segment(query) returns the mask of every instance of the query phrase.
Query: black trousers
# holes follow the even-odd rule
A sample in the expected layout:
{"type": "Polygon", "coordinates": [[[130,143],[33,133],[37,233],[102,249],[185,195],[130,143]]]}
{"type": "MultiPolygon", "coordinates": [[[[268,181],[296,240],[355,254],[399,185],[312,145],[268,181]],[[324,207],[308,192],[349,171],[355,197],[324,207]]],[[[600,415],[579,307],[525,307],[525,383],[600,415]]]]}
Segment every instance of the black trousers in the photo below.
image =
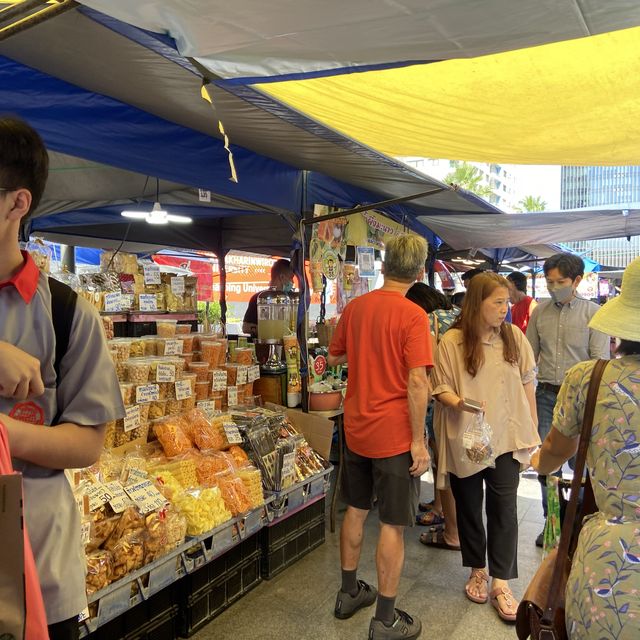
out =
{"type": "Polygon", "coordinates": [[[50,625],[48,628],[50,640],[77,640],[79,637],[79,625],[77,616],[70,619],[50,625]]]}
{"type": "Polygon", "coordinates": [[[496,460],[496,469],[486,468],[469,477],[463,478],[450,474],[450,483],[455,499],[463,566],[478,568],[485,568],[488,551],[489,573],[492,577],[505,580],[517,578],[517,546],[518,530],[517,507],[517,492],[519,481],[519,463],[513,459],[512,452],[499,456],[496,460]],[[487,531],[484,526],[482,508],[486,484],[486,501],[487,531]]]}

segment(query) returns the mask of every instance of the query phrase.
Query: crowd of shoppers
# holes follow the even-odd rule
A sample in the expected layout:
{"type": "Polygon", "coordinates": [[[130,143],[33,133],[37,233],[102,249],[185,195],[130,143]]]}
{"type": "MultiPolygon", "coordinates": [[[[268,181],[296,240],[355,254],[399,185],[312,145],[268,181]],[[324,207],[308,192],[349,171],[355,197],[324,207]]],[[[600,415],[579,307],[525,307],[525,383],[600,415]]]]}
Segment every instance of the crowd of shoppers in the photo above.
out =
{"type": "MultiPolygon", "coordinates": [[[[619,358],[609,366],[602,384],[588,458],[600,511],[583,528],[567,592],[567,621],[570,638],[638,638],[640,619],[640,500],[640,360],[640,258],[626,272],[621,296],[601,308],[576,293],[584,272],[583,260],[566,252],[547,259],[543,269],[551,299],[539,304],[526,292],[526,276],[514,272],[506,278],[476,269],[466,277],[466,293],[456,307],[436,290],[420,282],[411,285],[408,271],[399,279],[384,265],[394,293],[406,292],[406,298],[426,313],[411,318],[423,334],[419,350],[417,333],[401,328],[392,332],[394,309],[388,302],[382,319],[377,299],[351,302],[340,321],[337,339],[330,346],[330,364],[350,360],[350,385],[345,410],[348,448],[343,493],[349,506],[341,535],[342,587],[337,596],[335,616],[347,617],[376,600],[374,587],[355,579],[362,538],[362,524],[376,495],[383,525],[377,555],[380,592],[369,638],[418,638],[421,624],[406,614],[384,605],[394,595],[402,565],[400,552],[389,580],[383,533],[388,501],[383,472],[376,469],[390,452],[381,445],[397,438],[396,424],[413,436],[404,443],[413,452],[420,414],[412,397],[411,364],[417,365],[422,380],[429,379],[433,390],[426,423],[436,485],[433,502],[418,504],[417,523],[427,527],[419,538],[425,545],[457,551],[470,574],[463,591],[473,603],[491,602],[501,620],[514,622],[518,605],[508,583],[517,576],[517,491],[521,471],[532,465],[539,471],[546,517],[546,473],[553,473],[575,453],[593,360],[609,357],[609,336],[620,337],[619,358]],[[405,406],[404,420],[389,419],[390,397],[372,392],[379,370],[391,367],[393,381],[406,381],[393,396],[405,406]],[[466,434],[473,423],[490,427],[490,457],[479,464],[468,457],[466,434]],[[356,459],[351,443],[364,428],[378,449],[356,459]],[[414,363],[407,362],[407,341],[416,347],[414,363]],[[374,425],[373,415],[386,418],[385,425],[374,425]],[[354,472],[354,468],[373,468],[371,474],[354,472]],[[376,305],[367,321],[367,306],[376,305]],[[429,354],[429,364],[417,356],[429,354]],[[486,505],[486,526],[481,510],[486,505]]],[[[400,488],[400,504],[414,512],[415,489],[400,488]]],[[[409,456],[403,467],[415,476],[416,465],[409,456]]],[[[400,549],[401,527],[396,528],[393,539],[396,551],[400,549]]],[[[391,243],[387,259],[395,260],[396,243],[391,243]]]]}

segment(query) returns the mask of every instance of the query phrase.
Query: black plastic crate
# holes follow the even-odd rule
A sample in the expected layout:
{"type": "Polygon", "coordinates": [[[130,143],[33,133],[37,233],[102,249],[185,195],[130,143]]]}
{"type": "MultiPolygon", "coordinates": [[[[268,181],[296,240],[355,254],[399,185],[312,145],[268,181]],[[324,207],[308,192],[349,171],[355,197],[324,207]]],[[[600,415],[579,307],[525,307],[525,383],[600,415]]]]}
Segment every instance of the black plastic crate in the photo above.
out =
{"type": "Polygon", "coordinates": [[[198,596],[201,592],[210,590],[211,586],[220,582],[232,571],[250,560],[256,559],[261,553],[259,534],[255,534],[237,545],[219,557],[206,564],[181,580],[181,590],[189,596],[198,596]]]}
{"type": "Polygon", "coordinates": [[[263,528],[261,532],[263,553],[274,551],[279,548],[288,540],[309,527],[310,523],[325,514],[325,498],[322,499],[309,505],[305,508],[284,519],[263,528]]]}
{"type": "MultiPolygon", "coordinates": [[[[130,640],[130,638],[137,638],[136,633],[143,633],[147,627],[157,621],[162,620],[158,624],[165,624],[164,618],[173,612],[174,619],[177,615],[177,597],[175,585],[170,585],[156,594],[103,625],[86,637],[90,640],[130,640]]],[[[146,638],[143,634],[140,638],[146,638]]]]}
{"type": "Polygon", "coordinates": [[[263,549],[261,568],[262,578],[271,579],[288,567],[292,565],[303,556],[322,544],[325,540],[325,517],[324,512],[308,524],[305,529],[296,532],[278,546],[263,549]]]}
{"type": "Polygon", "coordinates": [[[178,631],[181,637],[190,637],[257,585],[261,580],[260,568],[261,556],[259,552],[255,553],[229,572],[214,584],[210,585],[207,590],[194,594],[183,591],[179,617],[178,631]]]}
{"type": "Polygon", "coordinates": [[[174,606],[168,611],[157,617],[142,628],[126,635],[126,640],[175,640],[178,636],[178,607],[174,606]]]}

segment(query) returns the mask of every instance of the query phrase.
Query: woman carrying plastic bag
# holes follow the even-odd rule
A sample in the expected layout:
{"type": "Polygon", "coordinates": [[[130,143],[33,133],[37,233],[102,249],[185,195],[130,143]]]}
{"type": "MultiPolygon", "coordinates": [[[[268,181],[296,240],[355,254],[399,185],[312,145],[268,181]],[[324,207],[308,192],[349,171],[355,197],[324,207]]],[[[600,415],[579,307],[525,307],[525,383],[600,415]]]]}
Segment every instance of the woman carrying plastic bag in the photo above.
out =
{"type": "Polygon", "coordinates": [[[471,574],[465,586],[465,594],[471,601],[481,604],[489,600],[503,621],[515,622],[517,603],[507,582],[517,577],[517,492],[521,466],[528,466],[531,451],[539,442],[534,388],[535,364],[532,349],[521,330],[505,322],[508,306],[509,292],[507,279],[488,271],[471,279],[460,317],[439,343],[434,396],[443,406],[444,435],[438,442],[439,455],[438,486],[443,487],[448,475],[455,499],[463,565],[471,568],[471,574]],[[486,494],[487,530],[483,524],[482,505],[486,494]]]}

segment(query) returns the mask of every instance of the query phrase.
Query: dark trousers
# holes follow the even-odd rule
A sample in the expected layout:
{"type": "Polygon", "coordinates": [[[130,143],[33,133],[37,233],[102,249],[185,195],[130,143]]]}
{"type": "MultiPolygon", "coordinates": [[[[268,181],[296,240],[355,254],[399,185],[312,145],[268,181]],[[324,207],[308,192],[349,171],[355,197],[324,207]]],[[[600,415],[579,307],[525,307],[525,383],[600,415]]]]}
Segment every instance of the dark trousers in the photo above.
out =
{"type": "Polygon", "coordinates": [[[517,507],[517,492],[519,481],[519,464],[509,452],[496,458],[496,469],[486,468],[469,477],[463,478],[450,474],[450,483],[455,499],[463,566],[475,568],[485,568],[488,551],[489,573],[492,577],[505,580],[517,578],[517,546],[518,530],[517,507]],[[482,510],[486,483],[486,505],[487,529],[485,533],[482,510]]]}
{"type": "Polygon", "coordinates": [[[78,617],[76,616],[65,621],[59,622],[48,626],[49,636],[50,640],[78,640],[79,636],[79,628],[78,617]]]}

